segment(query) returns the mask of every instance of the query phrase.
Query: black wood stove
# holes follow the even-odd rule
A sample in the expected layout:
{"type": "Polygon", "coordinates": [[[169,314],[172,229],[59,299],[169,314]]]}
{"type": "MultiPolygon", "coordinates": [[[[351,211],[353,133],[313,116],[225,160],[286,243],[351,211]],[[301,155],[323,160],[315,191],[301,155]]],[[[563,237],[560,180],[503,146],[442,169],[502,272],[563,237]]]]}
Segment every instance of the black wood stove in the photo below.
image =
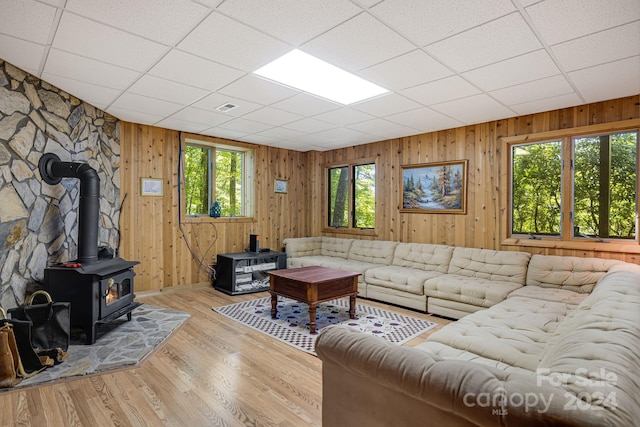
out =
{"type": "Polygon", "coordinates": [[[46,183],[55,185],[64,177],[76,178],[80,179],[80,194],[78,218],[78,260],[47,267],[44,272],[44,286],[55,301],[70,301],[71,326],[84,330],[87,344],[93,344],[96,339],[96,325],[110,322],[126,314],[131,321],[131,311],[142,304],[134,301],[134,267],[139,261],[127,261],[117,257],[98,257],[99,179],[97,172],[86,163],[63,162],[54,154],[44,154],[39,161],[40,174],[46,183]]]}

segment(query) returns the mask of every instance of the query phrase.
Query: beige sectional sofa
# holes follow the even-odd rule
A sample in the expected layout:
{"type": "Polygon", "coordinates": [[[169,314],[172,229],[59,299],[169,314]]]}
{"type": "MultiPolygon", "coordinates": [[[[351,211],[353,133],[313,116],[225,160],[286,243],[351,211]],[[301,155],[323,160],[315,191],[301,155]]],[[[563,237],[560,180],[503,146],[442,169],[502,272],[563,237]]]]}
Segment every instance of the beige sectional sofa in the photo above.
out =
{"type": "Polygon", "coordinates": [[[316,341],[316,352],[323,363],[323,425],[412,426],[640,426],[640,266],[619,261],[591,258],[533,255],[526,253],[391,242],[356,243],[358,240],[316,237],[284,240],[289,266],[322,265],[360,272],[359,291],[362,296],[459,319],[429,336],[426,342],[412,347],[392,345],[378,338],[341,326],[322,329],[316,341]]]}
{"type": "Polygon", "coordinates": [[[323,364],[323,425],[410,426],[634,426],[640,425],[640,289],[640,271],[625,271],[627,266],[618,266],[601,276],[596,286],[583,284],[591,281],[591,272],[575,273],[571,279],[582,279],[559,287],[525,286],[526,292],[514,291],[502,302],[468,315],[430,335],[427,341],[414,347],[392,345],[381,339],[341,326],[322,329],[316,343],[316,351],[323,364]]]}
{"type": "Polygon", "coordinates": [[[492,306],[505,300],[510,294],[531,292],[530,286],[547,289],[559,289],[573,291],[566,298],[574,298],[576,293],[589,293],[599,278],[615,266],[635,266],[621,261],[604,259],[537,255],[521,252],[458,247],[442,245],[324,237],[285,238],[284,243],[289,268],[317,265],[362,273],[359,277],[359,296],[377,300],[456,319],[492,306]]]}

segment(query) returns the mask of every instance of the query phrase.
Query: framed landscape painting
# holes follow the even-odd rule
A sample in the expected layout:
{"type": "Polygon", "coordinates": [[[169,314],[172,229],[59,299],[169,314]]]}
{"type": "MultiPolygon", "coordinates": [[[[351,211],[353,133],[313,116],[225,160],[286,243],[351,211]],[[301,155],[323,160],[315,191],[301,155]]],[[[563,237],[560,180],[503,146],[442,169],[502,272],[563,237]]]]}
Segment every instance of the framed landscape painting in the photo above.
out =
{"type": "Polygon", "coordinates": [[[466,214],[467,174],[468,160],[431,163],[401,166],[401,212],[416,213],[443,213],[466,214]]]}

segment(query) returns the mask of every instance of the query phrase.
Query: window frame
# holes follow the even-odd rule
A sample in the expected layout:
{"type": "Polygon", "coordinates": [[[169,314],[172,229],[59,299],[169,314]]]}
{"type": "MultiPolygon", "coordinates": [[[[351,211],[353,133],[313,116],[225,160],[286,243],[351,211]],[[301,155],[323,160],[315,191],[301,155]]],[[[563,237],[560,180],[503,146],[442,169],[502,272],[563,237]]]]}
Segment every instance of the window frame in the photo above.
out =
{"type": "MultiPolygon", "coordinates": [[[[501,166],[502,170],[501,177],[502,188],[509,190],[501,192],[501,204],[504,208],[501,215],[501,225],[500,229],[501,245],[584,250],[622,251],[627,252],[640,253],[640,230],[638,229],[640,212],[640,199],[639,194],[640,174],[636,178],[636,234],[635,239],[626,239],[608,238],[602,239],[578,237],[573,235],[573,220],[572,215],[574,208],[573,179],[573,163],[574,139],[608,134],[630,132],[639,132],[640,138],[640,119],[632,119],[623,121],[552,131],[501,138],[502,158],[501,166]],[[517,145],[551,141],[562,140],[561,195],[562,200],[561,213],[561,231],[559,236],[543,235],[536,235],[534,239],[525,234],[512,234],[512,158],[511,151],[513,146],[517,145]]],[[[636,155],[637,168],[640,172],[640,139],[636,155]]]]}
{"type": "Polygon", "coordinates": [[[379,191],[375,192],[375,224],[373,228],[358,228],[354,227],[355,221],[355,168],[359,166],[373,164],[375,169],[375,186],[377,190],[379,189],[379,172],[378,157],[361,158],[356,161],[338,162],[327,163],[323,165],[323,178],[324,186],[322,206],[323,213],[322,215],[323,227],[322,231],[325,233],[348,234],[373,236],[377,236],[377,230],[379,222],[379,210],[378,205],[379,191]],[[348,204],[348,219],[346,227],[334,227],[329,225],[330,211],[330,178],[329,171],[332,169],[346,167],[348,171],[348,192],[347,196],[348,204]]]}
{"type": "MultiPolygon", "coordinates": [[[[215,151],[216,149],[243,153],[242,178],[242,202],[243,215],[239,216],[223,216],[216,218],[211,217],[208,213],[194,216],[190,215],[189,218],[199,221],[232,222],[249,222],[254,220],[255,210],[255,147],[250,144],[237,143],[206,136],[190,134],[181,134],[180,139],[180,168],[181,172],[179,177],[180,193],[180,209],[184,214],[181,216],[186,217],[185,194],[186,189],[184,171],[184,153],[186,145],[197,146],[212,149],[211,153],[211,157],[215,159],[215,151]]],[[[215,177],[215,168],[210,160],[209,167],[209,194],[210,204],[214,202],[215,177]]]]}

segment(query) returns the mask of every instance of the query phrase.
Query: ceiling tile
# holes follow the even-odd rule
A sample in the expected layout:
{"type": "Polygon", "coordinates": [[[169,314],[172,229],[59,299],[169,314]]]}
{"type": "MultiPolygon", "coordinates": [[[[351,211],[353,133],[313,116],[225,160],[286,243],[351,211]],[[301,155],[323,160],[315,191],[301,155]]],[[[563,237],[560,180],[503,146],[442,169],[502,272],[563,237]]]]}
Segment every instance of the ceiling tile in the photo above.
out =
{"type": "Polygon", "coordinates": [[[48,43],[50,29],[54,21],[56,10],[54,7],[30,0],[22,1],[3,1],[0,7],[2,11],[0,14],[0,34],[9,35],[24,40],[41,44],[48,43]]]}
{"type": "Polygon", "coordinates": [[[236,105],[237,107],[231,110],[221,113],[230,116],[238,117],[258,109],[262,107],[262,105],[253,103],[248,101],[232,97],[218,93],[213,93],[193,104],[193,106],[202,109],[212,111],[217,111],[216,108],[222,105],[229,103],[236,105]]]}
{"type": "Polygon", "coordinates": [[[214,9],[220,5],[224,0],[193,0],[193,1],[202,5],[211,8],[209,9],[214,9]]]}
{"type": "Polygon", "coordinates": [[[423,51],[418,49],[408,53],[373,66],[358,72],[359,75],[387,89],[394,90],[400,90],[452,75],[453,72],[432,58],[423,51]]]}
{"type": "Polygon", "coordinates": [[[438,59],[454,69],[461,72],[473,69],[539,49],[542,47],[535,35],[526,24],[519,13],[514,13],[509,15],[428,46],[427,51],[438,59]]]}
{"type": "Polygon", "coordinates": [[[572,72],[568,73],[569,78],[575,85],[587,102],[593,102],[627,96],[630,94],[640,94],[640,55],[630,58],[572,72]]]}
{"type": "Polygon", "coordinates": [[[482,89],[488,91],[515,85],[555,75],[560,73],[560,71],[547,52],[543,49],[526,54],[464,73],[463,77],[482,89]]]}
{"type": "Polygon", "coordinates": [[[76,55],[53,48],[49,50],[46,64],[43,72],[98,85],[115,89],[123,90],[130,86],[141,74],[138,72],[84,57],[76,55]]]}
{"type": "Polygon", "coordinates": [[[274,144],[275,142],[279,141],[279,138],[270,137],[258,134],[253,134],[251,135],[246,135],[241,138],[239,138],[239,140],[247,142],[255,143],[259,144],[268,145],[274,144]]]}
{"type": "Polygon", "coordinates": [[[64,11],[53,43],[53,47],[80,55],[95,59],[125,68],[140,71],[144,71],[164,54],[167,48],[161,45],[90,20],[80,17],[64,11]]]}
{"type": "Polygon", "coordinates": [[[273,127],[273,126],[249,120],[242,118],[235,118],[220,125],[221,128],[226,129],[242,132],[246,134],[254,133],[263,131],[273,127]]]}
{"type": "Polygon", "coordinates": [[[325,131],[314,134],[321,138],[325,138],[329,140],[335,141],[339,143],[349,145],[350,142],[356,142],[361,141],[365,138],[370,137],[372,135],[350,129],[344,128],[336,128],[329,130],[325,131]]]}
{"type": "Polygon", "coordinates": [[[640,19],[640,2],[636,0],[571,0],[553,1],[547,0],[525,8],[527,13],[547,44],[552,45],[616,26],[640,19]]]}
{"type": "Polygon", "coordinates": [[[421,105],[403,96],[393,93],[381,96],[365,101],[360,102],[356,104],[352,104],[352,108],[376,116],[381,117],[402,112],[421,107],[421,105]]]}
{"type": "Polygon", "coordinates": [[[233,117],[221,113],[217,113],[192,107],[185,107],[185,108],[172,115],[171,118],[196,123],[208,125],[207,128],[220,124],[233,119],[233,117]]]}
{"type": "Polygon", "coordinates": [[[164,78],[170,80],[209,90],[216,90],[236,80],[247,73],[226,66],[173,48],[169,53],[162,58],[149,72],[149,74],[164,78]]]}
{"type": "Polygon", "coordinates": [[[432,82],[408,89],[400,91],[401,94],[418,102],[426,106],[465,97],[479,93],[481,91],[460,77],[456,76],[452,76],[447,78],[432,82]]]}
{"type": "Polygon", "coordinates": [[[512,109],[520,115],[532,114],[545,111],[550,111],[576,105],[582,104],[582,100],[574,93],[572,93],[549,98],[541,99],[511,106],[512,109]]]}
{"type": "Polygon", "coordinates": [[[573,71],[581,68],[585,68],[633,56],[640,54],[640,20],[633,23],[611,29],[560,44],[552,47],[556,56],[566,71],[573,71]],[[620,43],[620,40],[636,40],[638,43],[620,43]]]}
{"type": "Polygon", "coordinates": [[[315,119],[321,120],[339,126],[344,126],[350,124],[372,119],[374,116],[346,107],[342,108],[314,116],[315,119]]]}
{"type": "Polygon", "coordinates": [[[272,104],[273,107],[283,110],[301,114],[306,116],[310,116],[323,113],[328,111],[335,110],[341,107],[341,105],[328,100],[323,99],[306,93],[299,93],[299,94],[284,100],[272,104]]]}
{"type": "Polygon", "coordinates": [[[144,75],[127,90],[132,93],[181,104],[186,105],[190,104],[206,95],[208,91],[152,76],[144,75]]]}
{"type": "Polygon", "coordinates": [[[142,111],[138,111],[112,106],[107,108],[106,112],[121,120],[141,124],[147,124],[152,125],[165,118],[161,115],[157,115],[142,111]]]}
{"type": "Polygon", "coordinates": [[[229,18],[214,12],[189,34],[177,47],[180,49],[247,72],[252,72],[288,51],[292,48],[277,40],[229,18]]]}
{"type": "Polygon", "coordinates": [[[325,0],[321,1],[311,0],[236,0],[224,2],[217,10],[220,12],[287,43],[297,46],[338,25],[361,12],[361,9],[348,0],[325,0]]]}
{"type": "Polygon", "coordinates": [[[0,58],[9,62],[16,66],[37,76],[39,72],[40,63],[44,53],[44,47],[35,43],[25,41],[0,34],[0,58]]]}
{"type": "Polygon", "coordinates": [[[542,99],[547,98],[574,93],[573,89],[563,75],[554,76],[490,92],[490,95],[506,105],[511,105],[525,103],[542,99]]]}
{"type": "Polygon", "coordinates": [[[279,126],[298,120],[302,118],[300,115],[270,107],[265,107],[247,114],[242,117],[244,118],[263,123],[279,126]]]}
{"type": "Polygon", "coordinates": [[[486,95],[482,94],[456,100],[432,106],[430,107],[437,111],[460,121],[466,124],[480,123],[514,116],[514,112],[505,107],[486,95]]]}
{"type": "Polygon", "coordinates": [[[220,93],[242,99],[250,100],[264,105],[268,105],[300,93],[299,91],[268,80],[251,75],[247,75],[219,90],[220,93]]]}
{"type": "Polygon", "coordinates": [[[363,13],[341,25],[325,33],[305,44],[300,49],[304,51],[348,71],[355,71],[384,61],[392,57],[401,55],[415,49],[414,45],[380,22],[367,13],[363,13]]]}
{"type": "Polygon", "coordinates": [[[428,132],[443,129],[449,129],[463,126],[464,124],[456,120],[435,111],[427,107],[417,109],[385,117],[385,119],[395,123],[413,128],[421,132],[428,132]]]}
{"type": "Polygon", "coordinates": [[[302,132],[313,133],[328,130],[333,128],[336,126],[331,124],[311,118],[307,118],[286,124],[284,127],[302,132]]]}
{"type": "Polygon", "coordinates": [[[168,116],[176,112],[184,106],[179,104],[148,97],[131,93],[123,93],[112,105],[112,107],[119,108],[124,108],[135,111],[143,112],[155,115],[168,116]]]}
{"type": "Polygon", "coordinates": [[[375,119],[347,126],[348,128],[360,131],[366,133],[379,136],[383,139],[386,138],[394,138],[401,137],[418,133],[416,129],[401,125],[382,119],[375,119]]]}
{"type": "Polygon", "coordinates": [[[104,24],[168,45],[173,45],[179,41],[212,10],[188,0],[163,0],[161,5],[147,0],[115,0],[103,1],[67,0],[65,9],[104,24]],[[144,19],[139,18],[144,15],[144,19]]]}
{"type": "Polygon", "coordinates": [[[180,120],[172,117],[170,117],[156,123],[156,127],[157,126],[164,128],[177,130],[187,132],[195,133],[199,133],[209,128],[209,125],[204,124],[200,123],[196,123],[184,120],[180,120]]]}
{"type": "Polygon", "coordinates": [[[257,133],[256,135],[264,136],[277,139],[291,139],[303,135],[303,133],[295,130],[289,129],[282,127],[276,127],[257,133]]]}
{"type": "Polygon", "coordinates": [[[103,109],[116,99],[121,92],[118,90],[76,80],[57,75],[46,73],[42,74],[42,79],[68,93],[73,93],[74,96],[98,108],[103,109]]]}
{"type": "Polygon", "coordinates": [[[373,13],[405,35],[420,46],[424,46],[454,35],[510,13],[516,10],[510,0],[485,0],[463,1],[439,0],[386,0],[371,9],[373,13]]]}
{"type": "Polygon", "coordinates": [[[241,132],[222,128],[218,127],[213,127],[213,128],[202,131],[203,136],[204,135],[235,140],[239,140],[247,135],[247,132],[241,132]]]}

